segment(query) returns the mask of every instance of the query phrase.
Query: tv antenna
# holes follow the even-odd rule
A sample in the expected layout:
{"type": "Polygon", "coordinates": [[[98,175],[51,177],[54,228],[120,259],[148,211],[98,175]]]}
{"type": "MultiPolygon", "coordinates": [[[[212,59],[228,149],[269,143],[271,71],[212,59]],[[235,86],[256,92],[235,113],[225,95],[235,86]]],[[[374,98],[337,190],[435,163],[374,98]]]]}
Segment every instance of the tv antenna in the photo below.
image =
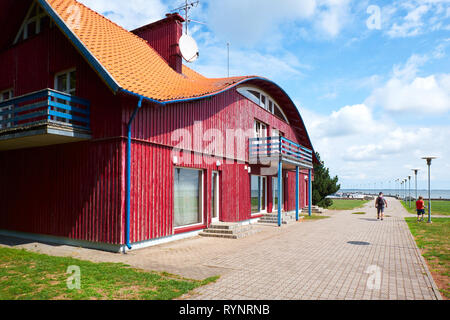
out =
{"type": "Polygon", "coordinates": [[[202,24],[205,24],[198,21],[192,20],[188,17],[190,17],[190,10],[197,7],[199,4],[199,0],[195,1],[191,1],[185,0],[185,4],[184,4],[177,8],[172,10],[171,12],[177,12],[184,11],[185,25],[185,32],[186,36],[188,34],[189,24],[190,22],[194,22],[202,24]]]}
{"type": "Polygon", "coordinates": [[[227,65],[228,73],[228,77],[230,77],[230,44],[231,43],[227,42],[227,65]]]}

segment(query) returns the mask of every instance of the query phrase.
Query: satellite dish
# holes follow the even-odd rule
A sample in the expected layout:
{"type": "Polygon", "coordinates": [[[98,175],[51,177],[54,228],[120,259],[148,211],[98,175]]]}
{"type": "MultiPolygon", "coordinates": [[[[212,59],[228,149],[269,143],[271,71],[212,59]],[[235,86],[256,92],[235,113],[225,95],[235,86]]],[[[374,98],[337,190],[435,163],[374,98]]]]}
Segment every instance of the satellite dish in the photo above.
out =
{"type": "Polygon", "coordinates": [[[195,62],[198,59],[199,55],[199,50],[196,41],[190,36],[186,34],[183,34],[179,41],[179,45],[181,53],[184,59],[189,63],[195,62]]]}

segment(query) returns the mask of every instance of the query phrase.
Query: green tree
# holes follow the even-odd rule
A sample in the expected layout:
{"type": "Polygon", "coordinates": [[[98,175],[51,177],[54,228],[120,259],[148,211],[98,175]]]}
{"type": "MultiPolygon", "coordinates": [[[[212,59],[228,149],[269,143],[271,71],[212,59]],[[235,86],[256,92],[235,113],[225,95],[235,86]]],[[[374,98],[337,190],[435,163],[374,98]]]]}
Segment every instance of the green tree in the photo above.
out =
{"type": "Polygon", "coordinates": [[[326,197],[335,193],[340,190],[340,185],[338,185],[338,177],[331,178],[329,173],[329,169],[324,166],[324,162],[321,161],[319,153],[316,153],[316,156],[320,164],[314,164],[314,180],[312,184],[312,201],[313,205],[317,205],[321,207],[326,208],[330,207],[333,203],[331,199],[326,198],[326,197]]]}

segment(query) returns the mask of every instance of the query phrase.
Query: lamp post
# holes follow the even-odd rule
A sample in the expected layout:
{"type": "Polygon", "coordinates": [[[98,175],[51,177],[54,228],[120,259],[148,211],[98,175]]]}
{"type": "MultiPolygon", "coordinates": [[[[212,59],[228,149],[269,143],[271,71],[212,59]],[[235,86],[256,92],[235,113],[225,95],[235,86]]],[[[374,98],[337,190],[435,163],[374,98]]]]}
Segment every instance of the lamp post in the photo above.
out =
{"type": "Polygon", "coordinates": [[[395,193],[396,193],[395,197],[397,198],[398,190],[398,179],[396,179],[395,182],[395,193]]]}
{"type": "Polygon", "coordinates": [[[428,169],[428,223],[432,223],[431,218],[431,185],[430,181],[431,175],[430,176],[431,164],[433,159],[437,159],[438,158],[433,156],[430,156],[421,158],[427,161],[428,169]]]}
{"type": "Polygon", "coordinates": [[[409,208],[411,208],[411,177],[409,174],[408,178],[409,188],[409,197],[408,195],[409,199],[408,199],[409,201],[409,208]]]}
{"type": "Polygon", "coordinates": [[[409,179],[405,178],[404,181],[404,196],[405,206],[407,205],[407,201],[406,197],[407,193],[407,180],[409,179]]]}
{"type": "Polygon", "coordinates": [[[406,179],[402,181],[405,181],[405,188],[404,195],[405,195],[403,199],[405,199],[405,207],[408,203],[408,201],[406,199],[406,190],[407,188],[406,183],[408,182],[408,178],[404,178],[406,179]]]}
{"type": "Polygon", "coordinates": [[[399,198],[402,199],[403,193],[403,185],[404,181],[402,180],[401,179],[400,186],[400,190],[399,195],[400,193],[399,198]]]}
{"type": "Polygon", "coordinates": [[[421,169],[413,168],[415,169],[410,169],[414,172],[415,176],[415,197],[416,201],[418,200],[417,187],[417,179],[418,171],[421,169]]]}

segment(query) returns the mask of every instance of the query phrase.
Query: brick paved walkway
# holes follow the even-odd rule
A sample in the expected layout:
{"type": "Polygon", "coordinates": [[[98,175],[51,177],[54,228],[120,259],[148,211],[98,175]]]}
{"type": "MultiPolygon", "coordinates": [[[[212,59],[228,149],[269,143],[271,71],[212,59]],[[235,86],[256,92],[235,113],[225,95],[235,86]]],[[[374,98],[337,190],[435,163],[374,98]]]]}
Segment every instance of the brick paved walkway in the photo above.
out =
{"type": "Polygon", "coordinates": [[[146,270],[165,271],[196,279],[202,279],[215,275],[222,275],[216,283],[201,288],[182,298],[190,299],[342,299],[440,299],[433,281],[404,220],[403,216],[410,216],[397,200],[390,199],[386,214],[392,216],[383,221],[377,221],[373,203],[355,211],[365,211],[367,215],[352,215],[352,211],[325,212],[332,218],[312,222],[294,223],[279,228],[274,226],[255,226],[262,231],[245,239],[235,240],[196,237],[132,252],[126,255],[109,253],[86,249],[63,246],[54,246],[27,242],[22,243],[0,238],[0,244],[26,248],[35,251],[58,256],[68,256],[98,262],[121,262],[146,270]],[[376,273],[365,273],[379,269],[380,288],[376,288],[376,273]],[[375,286],[368,287],[368,281],[375,286]]]}
{"type": "Polygon", "coordinates": [[[213,259],[208,264],[233,269],[233,271],[225,275],[216,283],[199,289],[196,294],[183,297],[189,299],[368,299],[439,299],[440,296],[403,218],[409,215],[396,200],[390,200],[386,214],[391,216],[382,221],[378,221],[372,202],[363,209],[355,211],[365,211],[367,215],[354,215],[349,211],[335,212],[330,219],[297,225],[277,237],[245,251],[213,259]],[[366,271],[375,271],[378,267],[380,271],[380,288],[376,289],[376,282],[369,282],[376,276],[366,271]]]}

